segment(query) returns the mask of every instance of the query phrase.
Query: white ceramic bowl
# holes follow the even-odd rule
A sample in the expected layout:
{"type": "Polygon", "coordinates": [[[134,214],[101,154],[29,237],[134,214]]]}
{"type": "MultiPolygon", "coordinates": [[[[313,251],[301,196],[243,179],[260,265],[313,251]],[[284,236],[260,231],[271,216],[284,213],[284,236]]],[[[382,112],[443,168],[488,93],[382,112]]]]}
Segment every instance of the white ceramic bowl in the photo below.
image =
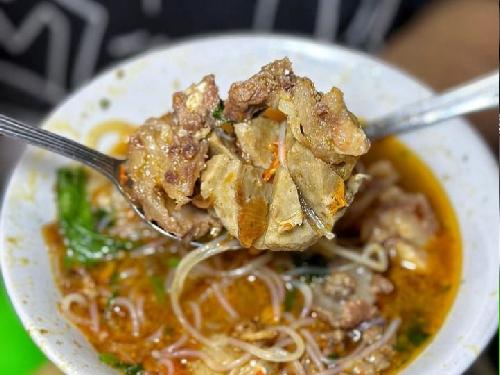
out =
{"type": "MultiPolygon", "coordinates": [[[[226,95],[229,83],[252,75],[262,65],[274,59],[289,56],[298,74],[308,76],[323,90],[335,85],[343,90],[349,108],[355,113],[366,118],[384,114],[405,104],[430,95],[431,91],[408,75],[371,57],[331,45],[320,44],[305,39],[283,36],[250,36],[238,35],[192,40],[137,57],[101,75],[66,100],[44,122],[43,127],[80,141],[85,141],[85,136],[94,125],[108,119],[123,119],[139,125],[146,117],[159,115],[170,109],[172,93],[198,80],[207,73],[214,73],[222,95],[226,95]],[[111,103],[108,109],[102,109],[98,103],[105,98],[111,103]],[[125,73],[122,79],[117,76],[118,67],[125,73]]],[[[463,243],[463,261],[462,280],[456,300],[443,326],[432,342],[418,358],[404,370],[404,374],[458,374],[464,371],[479,354],[497,327],[498,315],[498,168],[488,149],[476,133],[464,120],[456,119],[431,128],[403,136],[402,140],[427,162],[444,186],[458,215],[463,243]]],[[[60,295],[54,284],[47,254],[40,232],[41,225],[55,219],[54,191],[55,169],[69,161],[36,148],[28,148],[12,177],[5,196],[1,220],[1,264],[6,286],[16,310],[27,330],[46,355],[67,374],[109,374],[114,372],[99,362],[96,354],[80,333],[66,322],[55,307],[60,295]]]]}

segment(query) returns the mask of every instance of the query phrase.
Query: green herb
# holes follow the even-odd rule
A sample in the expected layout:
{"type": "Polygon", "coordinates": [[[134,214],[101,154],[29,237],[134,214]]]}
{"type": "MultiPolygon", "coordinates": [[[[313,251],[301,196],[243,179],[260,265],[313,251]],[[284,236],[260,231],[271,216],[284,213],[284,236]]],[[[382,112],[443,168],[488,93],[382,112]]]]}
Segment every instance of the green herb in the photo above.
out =
{"type": "Polygon", "coordinates": [[[99,106],[104,110],[108,109],[110,105],[110,101],[106,98],[102,98],[99,102],[99,106]]]}
{"type": "Polygon", "coordinates": [[[217,106],[212,113],[213,118],[222,122],[223,123],[233,123],[235,122],[231,120],[226,118],[223,113],[224,111],[224,102],[221,100],[217,106]]]}
{"type": "Polygon", "coordinates": [[[119,272],[115,270],[112,274],[109,280],[109,285],[112,287],[118,286],[117,285],[120,279],[120,274],[119,272]]]}
{"type": "Polygon", "coordinates": [[[153,288],[153,290],[157,299],[162,304],[165,300],[165,293],[164,284],[161,278],[156,275],[152,275],[149,279],[153,288]]]}
{"type": "Polygon", "coordinates": [[[446,285],[442,285],[438,291],[438,294],[442,294],[446,293],[450,291],[452,287],[450,284],[444,284],[446,285]]]}
{"type": "Polygon", "coordinates": [[[85,171],[81,168],[60,168],[57,173],[57,180],[56,187],[59,223],[65,241],[66,249],[66,258],[67,264],[79,263],[90,264],[105,260],[117,254],[119,251],[131,249],[134,245],[131,241],[120,240],[100,233],[96,230],[96,217],[92,212],[86,189],[86,176],[85,171]]]}
{"type": "Polygon", "coordinates": [[[296,288],[291,288],[293,289],[288,289],[286,292],[284,303],[285,311],[289,312],[290,311],[291,311],[295,303],[297,292],[296,288]]]}
{"type": "Polygon", "coordinates": [[[179,264],[181,259],[179,258],[181,257],[173,256],[171,257],[169,257],[166,261],[167,266],[171,268],[176,268],[179,264]]]}
{"type": "Polygon", "coordinates": [[[166,326],[164,329],[164,335],[168,336],[172,336],[173,335],[175,331],[173,327],[169,326],[166,326]]]}
{"type": "Polygon", "coordinates": [[[96,223],[97,228],[101,230],[108,228],[114,224],[114,218],[112,214],[108,211],[100,208],[94,212],[94,215],[96,223]]]}
{"type": "Polygon", "coordinates": [[[406,332],[406,335],[409,341],[415,346],[419,346],[424,342],[425,342],[430,335],[429,333],[425,332],[421,324],[417,323],[416,323],[411,326],[410,326],[406,332]]]}
{"type": "Polygon", "coordinates": [[[99,353],[99,359],[104,363],[118,370],[122,370],[124,374],[129,375],[136,375],[145,369],[142,364],[131,364],[124,362],[120,361],[117,357],[112,354],[108,353],[99,353]]]}
{"type": "Polygon", "coordinates": [[[405,352],[409,350],[413,347],[417,347],[423,344],[430,336],[430,334],[426,332],[422,325],[422,323],[417,320],[399,335],[396,343],[395,348],[398,352],[405,352]]]}
{"type": "Polygon", "coordinates": [[[115,290],[114,290],[108,298],[106,302],[106,308],[110,308],[112,302],[115,298],[119,296],[119,292],[115,290]]]}
{"type": "Polygon", "coordinates": [[[221,100],[217,106],[214,110],[212,114],[213,117],[218,120],[223,120],[224,102],[221,100]]]}
{"type": "Polygon", "coordinates": [[[339,355],[335,353],[332,353],[328,355],[327,358],[331,360],[336,360],[340,358],[340,356],[339,355]]]}

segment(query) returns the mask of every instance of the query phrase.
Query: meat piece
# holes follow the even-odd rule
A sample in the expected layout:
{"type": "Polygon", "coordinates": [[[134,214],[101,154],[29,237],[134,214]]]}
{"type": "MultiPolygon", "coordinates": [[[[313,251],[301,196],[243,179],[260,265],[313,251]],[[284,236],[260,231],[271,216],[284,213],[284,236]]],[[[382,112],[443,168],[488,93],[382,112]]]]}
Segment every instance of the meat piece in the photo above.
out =
{"type": "Polygon", "coordinates": [[[236,124],[234,126],[235,133],[237,137],[238,143],[244,158],[255,166],[266,169],[270,166],[274,159],[274,155],[272,146],[278,142],[279,124],[271,120],[262,117],[258,117],[249,121],[236,124]]]}
{"type": "Polygon", "coordinates": [[[310,150],[298,142],[294,142],[291,148],[287,153],[287,164],[293,180],[304,199],[309,205],[322,222],[324,227],[330,232],[334,223],[335,215],[338,211],[347,205],[344,180],[334,172],[328,164],[318,158],[316,158],[310,150]]]}
{"type": "Polygon", "coordinates": [[[380,243],[390,251],[396,253],[405,267],[424,271],[427,266],[427,256],[424,247],[429,240],[438,230],[438,224],[433,211],[425,196],[419,193],[407,193],[398,187],[394,186],[381,194],[372,213],[363,220],[361,228],[361,237],[363,241],[380,243]]]}
{"type": "Polygon", "coordinates": [[[157,222],[165,229],[180,236],[203,236],[213,227],[217,232],[219,219],[230,234],[239,239],[243,246],[261,249],[284,250],[302,250],[324,236],[330,238],[333,225],[343,213],[352,200],[359,184],[359,176],[351,177],[352,171],[359,156],[367,151],[369,144],[355,117],[346,109],[341,92],[334,88],[325,94],[317,92],[310,80],[295,76],[287,58],[269,63],[246,81],[234,83],[230,88],[223,115],[220,111],[220,101],[213,76],[206,76],[201,82],[173,95],[173,111],[159,118],[148,120],[131,138],[126,166],[131,198],[141,205],[147,217],[157,222]],[[264,109],[262,116],[255,115],[264,109]],[[200,209],[209,211],[204,215],[200,209]]]}
{"type": "Polygon", "coordinates": [[[346,329],[355,327],[362,322],[374,317],[377,312],[375,304],[375,298],[378,293],[386,293],[387,289],[378,288],[373,282],[380,283],[379,279],[374,278],[372,272],[363,267],[356,267],[343,271],[333,271],[328,277],[314,281],[311,286],[313,294],[313,309],[318,313],[319,317],[325,320],[334,327],[339,328],[346,329]]]}
{"type": "Polygon", "coordinates": [[[230,88],[227,99],[225,103],[224,113],[225,117],[236,122],[240,122],[251,117],[257,112],[269,106],[277,108],[276,100],[278,94],[291,88],[295,81],[295,76],[292,71],[292,67],[288,58],[275,61],[261,68],[259,72],[247,80],[240,82],[233,83],[230,88]]]}
{"type": "Polygon", "coordinates": [[[231,235],[237,237],[244,246],[249,247],[253,245],[258,248],[262,246],[254,243],[266,232],[267,224],[268,203],[271,193],[271,186],[261,181],[262,170],[245,163],[238,159],[232,159],[225,155],[220,154],[213,157],[207,164],[207,168],[202,174],[201,194],[203,198],[212,201],[215,212],[231,235]]]}
{"type": "Polygon", "coordinates": [[[261,249],[266,248],[262,243],[262,238],[266,231],[267,227],[267,222],[268,210],[272,186],[264,182],[262,178],[263,171],[248,164],[244,164],[241,169],[237,188],[236,199],[239,207],[238,218],[238,226],[239,228],[237,236],[243,246],[248,247],[254,246],[256,248],[261,249]]]}
{"type": "Polygon", "coordinates": [[[289,60],[285,59],[277,60],[263,67],[261,71],[247,80],[233,84],[230,88],[228,98],[225,103],[224,115],[229,119],[238,122],[249,119],[257,112],[268,107],[277,108],[287,116],[287,121],[296,139],[311,150],[315,156],[330,164],[347,163],[352,164],[353,159],[346,156],[359,156],[367,152],[370,144],[358,121],[354,115],[347,110],[341,91],[334,87],[326,94],[317,92],[313,84],[309,79],[295,76],[289,60]]]}
{"type": "Polygon", "coordinates": [[[267,248],[286,250],[294,250],[307,247],[316,242],[319,236],[313,229],[309,223],[305,218],[300,204],[297,190],[288,170],[280,166],[275,176],[273,182],[273,189],[268,219],[268,226],[265,238],[264,244],[267,248]]]}
{"type": "Polygon", "coordinates": [[[210,156],[221,154],[223,154],[229,157],[238,159],[240,158],[238,154],[235,146],[231,139],[225,139],[226,134],[219,135],[218,132],[214,131],[210,133],[208,138],[209,148],[209,152],[210,156]]]}
{"type": "Polygon", "coordinates": [[[213,76],[209,75],[197,84],[189,87],[186,91],[175,93],[173,97],[173,112],[160,117],[147,120],[130,139],[126,167],[130,195],[144,210],[146,217],[157,222],[165,229],[180,236],[184,236],[190,233],[204,234],[211,224],[217,221],[194,208],[181,208],[189,202],[196,182],[205,166],[209,143],[205,139],[210,131],[213,119],[210,115],[220,100],[213,76]],[[191,223],[189,219],[197,219],[191,223]]]}
{"type": "Polygon", "coordinates": [[[312,82],[306,78],[298,78],[292,90],[288,93],[283,94],[280,98],[278,108],[288,116],[287,120],[295,138],[314,153],[314,155],[328,163],[336,164],[345,161],[345,156],[360,156],[368,151],[370,144],[358,121],[354,115],[347,110],[341,91],[333,87],[328,93],[324,94],[317,92],[312,82]]]}
{"type": "Polygon", "coordinates": [[[376,201],[380,194],[394,185],[399,179],[399,175],[389,160],[380,160],[372,164],[364,171],[369,177],[361,187],[356,199],[349,208],[339,224],[339,229],[358,226],[362,216],[366,214],[372,205],[376,201]]]}
{"type": "Polygon", "coordinates": [[[211,202],[216,215],[221,221],[223,225],[230,234],[237,237],[238,231],[238,208],[236,199],[237,183],[238,176],[242,163],[239,159],[233,159],[224,154],[220,154],[212,157],[207,163],[207,167],[203,172],[201,178],[201,196],[211,202]]]}

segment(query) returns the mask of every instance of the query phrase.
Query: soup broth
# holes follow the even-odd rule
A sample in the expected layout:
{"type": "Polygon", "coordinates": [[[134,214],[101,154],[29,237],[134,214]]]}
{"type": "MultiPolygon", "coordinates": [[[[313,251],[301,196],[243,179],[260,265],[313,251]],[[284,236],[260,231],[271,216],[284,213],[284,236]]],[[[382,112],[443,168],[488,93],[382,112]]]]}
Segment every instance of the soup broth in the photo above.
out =
{"type": "MultiPolygon", "coordinates": [[[[56,282],[62,293],[61,311],[87,338],[104,362],[129,374],[146,372],[165,374],[211,374],[225,371],[202,372],[215,361],[212,367],[219,370],[240,357],[242,365],[256,370],[247,374],[279,373],[282,369],[292,374],[301,372],[297,366],[309,373],[328,371],[328,362],[341,373],[353,373],[355,367],[365,365],[362,359],[353,364],[340,360],[358,354],[371,347],[380,359],[379,373],[394,373],[409,363],[432,339],[442,325],[451,306],[459,284],[461,261],[460,237],[456,218],[443,188],[424,163],[409,149],[393,137],[374,144],[361,163],[366,168],[381,160],[390,161],[400,177],[396,184],[407,192],[422,193],[429,201],[438,223],[438,230],[423,247],[426,259],[426,271],[402,267],[397,257],[390,256],[388,269],[379,275],[393,285],[385,292],[377,295],[373,303],[377,310],[376,317],[353,327],[335,327],[312,308],[306,309],[310,295],[307,290],[314,290],[331,266],[349,270],[359,266],[340,260],[340,256],[329,257],[313,249],[303,252],[264,252],[242,249],[214,256],[193,270],[182,291],[181,306],[187,321],[206,337],[216,340],[221,335],[261,345],[264,349],[277,344],[291,353],[295,348],[286,335],[269,329],[275,327],[293,327],[296,323],[304,327],[294,328],[308,345],[302,357],[289,363],[265,362],[251,355],[243,361],[245,350],[229,350],[228,358],[218,357],[188,333],[172,310],[170,291],[172,280],[180,262],[191,250],[189,246],[158,236],[139,221],[104,178],[88,172],[87,184],[93,212],[101,212],[100,228],[103,234],[127,238],[134,246],[113,259],[86,265],[68,263],[65,244],[58,222],[49,224],[42,229],[53,261],[56,282]],[[375,326],[379,341],[390,328],[392,322],[397,331],[380,349],[374,350],[373,343],[355,336],[366,335],[375,326]],[[320,363],[315,364],[315,353],[316,349],[321,350],[320,363]],[[296,278],[290,275],[305,269],[310,270],[296,278]],[[309,337],[314,337],[316,344],[310,344],[309,337]]],[[[341,241],[343,232],[358,236],[359,228],[348,228],[339,235],[341,241]]],[[[119,144],[112,149],[116,155],[125,148],[119,144]]],[[[117,126],[106,124],[106,130],[117,126]]]]}

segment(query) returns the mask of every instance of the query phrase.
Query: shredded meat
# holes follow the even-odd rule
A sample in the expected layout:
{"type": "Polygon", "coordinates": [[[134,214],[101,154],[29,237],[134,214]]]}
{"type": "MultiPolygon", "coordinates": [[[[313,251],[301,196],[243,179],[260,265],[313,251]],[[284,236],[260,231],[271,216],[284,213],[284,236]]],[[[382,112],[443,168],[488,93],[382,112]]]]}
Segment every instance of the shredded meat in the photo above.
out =
{"type": "Polygon", "coordinates": [[[389,280],[381,276],[376,277],[367,269],[363,267],[356,267],[358,268],[344,271],[339,271],[333,270],[329,276],[321,280],[314,281],[312,285],[313,297],[313,309],[318,313],[319,317],[323,319],[333,326],[338,328],[347,329],[355,327],[361,323],[374,317],[377,313],[377,309],[374,303],[376,295],[380,293],[386,294],[392,292],[392,285],[389,280]]]}
{"type": "Polygon", "coordinates": [[[423,247],[438,230],[438,224],[431,206],[423,194],[415,193],[408,193],[399,188],[394,186],[379,195],[375,208],[372,213],[366,216],[362,222],[361,231],[361,237],[363,241],[380,243],[395,254],[401,259],[403,266],[425,271],[427,264],[427,257],[423,247]]]}
{"type": "Polygon", "coordinates": [[[131,196],[141,205],[147,217],[157,222],[165,229],[180,236],[189,234],[204,235],[211,226],[217,226],[217,220],[202,211],[188,205],[196,183],[205,164],[208,151],[208,143],[205,138],[210,132],[213,120],[210,114],[219,102],[218,90],[215,84],[213,75],[205,76],[198,84],[193,85],[183,92],[175,93],[173,97],[173,111],[161,117],[147,120],[130,139],[126,167],[131,196]]]}

